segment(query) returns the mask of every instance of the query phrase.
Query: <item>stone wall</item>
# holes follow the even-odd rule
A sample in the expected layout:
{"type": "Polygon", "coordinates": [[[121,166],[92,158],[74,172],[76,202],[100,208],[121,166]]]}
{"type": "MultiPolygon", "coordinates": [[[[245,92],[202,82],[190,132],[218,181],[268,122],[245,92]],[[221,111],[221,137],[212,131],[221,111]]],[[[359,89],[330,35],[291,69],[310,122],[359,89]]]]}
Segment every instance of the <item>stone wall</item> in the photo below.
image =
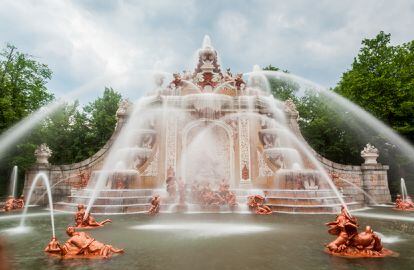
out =
{"type": "Polygon", "coordinates": [[[374,199],[376,203],[391,203],[391,197],[388,185],[388,176],[387,172],[390,167],[376,162],[376,159],[379,155],[377,150],[368,143],[361,153],[361,156],[365,159],[365,163],[360,166],[350,165],[344,165],[331,161],[317,153],[307,142],[304,138],[300,130],[298,123],[299,114],[293,102],[287,100],[286,105],[286,114],[291,129],[308,148],[321,163],[331,177],[336,186],[342,191],[345,196],[352,196],[355,201],[367,204],[373,204],[372,199],[374,199]],[[361,190],[368,193],[369,197],[362,192],[361,190]]]}
{"type": "MultiPolygon", "coordinates": [[[[321,163],[331,177],[334,183],[343,194],[362,204],[368,204],[372,203],[368,197],[361,192],[361,189],[368,193],[377,203],[387,203],[391,201],[387,175],[388,166],[376,163],[376,157],[378,156],[372,148],[367,147],[367,152],[364,152],[366,162],[360,166],[345,165],[333,162],[323,157],[311,148],[301,134],[297,120],[299,115],[292,101],[287,101],[285,107],[285,112],[291,129],[321,163]]],[[[39,147],[39,151],[36,154],[38,161],[26,174],[25,179],[24,193],[26,197],[34,178],[38,172],[43,172],[47,175],[51,182],[53,197],[55,202],[65,200],[63,199],[71,194],[71,189],[82,187],[82,177],[89,174],[93,171],[98,170],[102,167],[105,156],[124,125],[128,115],[128,104],[122,103],[117,113],[118,120],[117,125],[113,134],[106,144],[95,154],[91,157],[81,162],[67,165],[52,165],[47,162],[47,157],[51,155],[46,150],[39,147]]],[[[38,183],[32,197],[31,203],[47,204],[47,196],[45,196],[45,189],[42,183],[38,183]]],[[[162,145],[160,145],[160,156],[164,156],[165,154],[162,145]]],[[[258,156],[254,152],[253,156],[256,161],[258,156]]],[[[159,178],[164,178],[163,174],[160,174],[159,178]]],[[[259,172],[255,173],[260,176],[259,172]]],[[[158,179],[159,182],[164,180],[158,179]]],[[[261,177],[266,180],[266,177],[261,177]]]]}

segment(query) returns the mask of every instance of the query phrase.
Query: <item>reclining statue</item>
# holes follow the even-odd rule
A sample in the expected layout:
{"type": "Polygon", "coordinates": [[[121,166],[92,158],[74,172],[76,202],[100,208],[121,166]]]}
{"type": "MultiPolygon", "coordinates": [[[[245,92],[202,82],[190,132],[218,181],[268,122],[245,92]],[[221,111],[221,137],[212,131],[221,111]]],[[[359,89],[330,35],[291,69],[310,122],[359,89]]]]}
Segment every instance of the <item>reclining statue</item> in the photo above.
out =
{"type": "Polygon", "coordinates": [[[366,226],[365,231],[358,234],[358,224],[356,218],[351,216],[343,206],[341,209],[341,213],[337,216],[335,221],[327,223],[326,224],[329,228],[328,232],[333,235],[337,235],[337,238],[326,246],[325,252],[335,256],[352,257],[383,257],[391,255],[395,253],[387,249],[383,248],[380,237],[372,230],[370,226],[366,226]]]}
{"type": "Polygon", "coordinates": [[[249,196],[248,199],[247,203],[249,207],[250,210],[255,212],[256,214],[263,215],[268,215],[272,214],[272,211],[270,207],[264,204],[265,200],[266,199],[262,196],[258,195],[252,195],[254,196],[249,196]]]}
{"type": "Polygon", "coordinates": [[[414,204],[410,198],[403,200],[400,194],[398,194],[396,199],[395,201],[395,205],[394,209],[396,210],[407,211],[414,211],[414,204]]]}
{"type": "Polygon", "coordinates": [[[122,253],[125,251],[122,249],[117,249],[110,245],[105,244],[98,241],[93,238],[88,234],[84,232],[76,232],[74,227],[68,227],[66,231],[67,235],[70,237],[62,247],[54,236],[51,241],[47,246],[44,251],[50,254],[60,256],[64,259],[71,259],[82,258],[95,259],[93,258],[103,259],[108,258],[117,253],[122,253]]]}
{"type": "Polygon", "coordinates": [[[87,228],[100,227],[107,223],[112,222],[109,218],[101,222],[97,222],[89,213],[85,216],[86,212],[85,211],[85,206],[82,204],[78,204],[78,210],[75,214],[75,227],[80,228],[87,228]]]}

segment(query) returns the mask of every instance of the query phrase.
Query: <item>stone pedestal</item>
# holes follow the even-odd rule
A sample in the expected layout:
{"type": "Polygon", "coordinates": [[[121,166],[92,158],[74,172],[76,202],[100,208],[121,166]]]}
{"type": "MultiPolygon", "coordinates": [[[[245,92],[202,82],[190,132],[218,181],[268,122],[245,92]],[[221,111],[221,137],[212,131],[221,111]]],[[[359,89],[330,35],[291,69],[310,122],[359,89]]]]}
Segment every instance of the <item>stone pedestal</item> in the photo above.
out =
{"type": "MultiPolygon", "coordinates": [[[[363,187],[364,191],[368,193],[377,203],[387,203],[391,202],[391,198],[388,183],[387,170],[388,172],[389,167],[378,163],[374,164],[362,164],[361,167],[363,182],[363,187]]],[[[374,202],[370,202],[369,198],[366,198],[366,202],[372,203],[374,202]]]]}

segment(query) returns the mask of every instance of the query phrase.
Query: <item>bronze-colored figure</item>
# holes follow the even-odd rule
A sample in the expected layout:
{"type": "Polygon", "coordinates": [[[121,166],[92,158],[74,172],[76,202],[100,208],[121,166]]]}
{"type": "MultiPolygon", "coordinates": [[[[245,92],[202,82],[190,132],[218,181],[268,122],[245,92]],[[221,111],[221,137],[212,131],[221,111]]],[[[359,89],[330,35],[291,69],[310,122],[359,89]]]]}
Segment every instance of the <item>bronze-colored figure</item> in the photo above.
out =
{"type": "Polygon", "coordinates": [[[78,210],[75,214],[75,227],[80,228],[91,228],[105,226],[103,225],[112,221],[109,219],[107,219],[101,222],[97,222],[89,213],[85,216],[86,212],[84,211],[86,210],[84,205],[82,204],[78,204],[78,210]]]}
{"type": "Polygon", "coordinates": [[[76,232],[74,227],[68,227],[66,231],[70,238],[69,238],[62,247],[54,237],[45,249],[47,253],[60,256],[64,259],[89,258],[87,259],[103,259],[108,258],[117,253],[124,253],[123,249],[117,249],[110,245],[105,244],[98,241],[85,232],[76,232]]]}
{"type": "Polygon", "coordinates": [[[414,211],[414,203],[410,200],[412,199],[407,199],[403,200],[401,196],[401,195],[398,194],[396,199],[395,201],[395,205],[394,210],[407,211],[414,211]]]}
{"type": "Polygon", "coordinates": [[[337,256],[357,258],[360,257],[384,257],[396,254],[390,250],[383,248],[380,237],[372,230],[370,226],[366,226],[365,231],[358,234],[358,224],[356,218],[351,216],[343,206],[341,212],[336,218],[336,220],[325,224],[329,227],[328,233],[338,236],[335,240],[326,245],[325,251],[330,254],[337,256]]]}
{"type": "Polygon", "coordinates": [[[266,199],[262,196],[258,195],[253,195],[255,196],[249,196],[248,199],[247,203],[249,207],[250,210],[255,212],[256,214],[263,215],[268,215],[272,214],[272,211],[270,207],[264,204],[265,200],[266,199]]]}
{"type": "Polygon", "coordinates": [[[148,212],[148,214],[153,215],[158,214],[160,209],[160,207],[161,199],[159,195],[155,195],[151,200],[151,207],[148,212]]]}

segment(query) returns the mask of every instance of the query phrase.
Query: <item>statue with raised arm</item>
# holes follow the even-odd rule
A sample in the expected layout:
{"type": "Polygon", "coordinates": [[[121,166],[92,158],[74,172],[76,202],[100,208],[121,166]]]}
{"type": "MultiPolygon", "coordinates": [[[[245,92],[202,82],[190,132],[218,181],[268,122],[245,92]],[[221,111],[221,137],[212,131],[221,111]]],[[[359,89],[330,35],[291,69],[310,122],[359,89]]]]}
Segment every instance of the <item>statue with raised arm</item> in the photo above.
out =
{"type": "Polygon", "coordinates": [[[86,214],[85,207],[83,204],[78,204],[78,209],[76,213],[75,214],[75,226],[78,228],[89,228],[100,227],[107,223],[112,222],[109,218],[103,221],[99,222],[96,221],[94,217],[93,217],[89,214],[90,213],[86,214]]]}

